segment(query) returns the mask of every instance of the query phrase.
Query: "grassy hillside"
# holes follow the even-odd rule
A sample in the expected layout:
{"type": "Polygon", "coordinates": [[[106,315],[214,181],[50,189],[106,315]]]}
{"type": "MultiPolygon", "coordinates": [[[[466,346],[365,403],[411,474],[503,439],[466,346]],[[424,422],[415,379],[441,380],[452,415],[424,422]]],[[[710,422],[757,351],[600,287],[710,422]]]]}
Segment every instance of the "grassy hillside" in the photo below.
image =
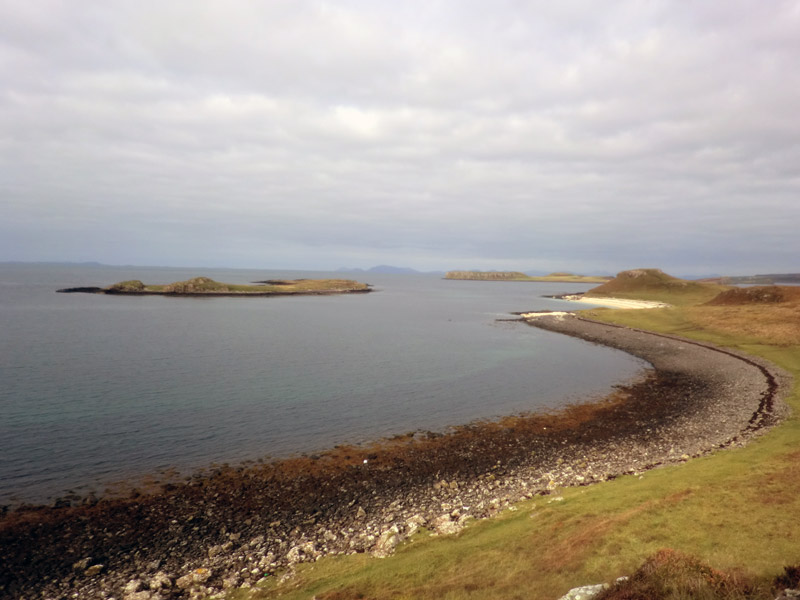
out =
{"type": "Polygon", "coordinates": [[[697,304],[710,300],[728,288],[720,285],[679,279],[671,276],[658,269],[637,269],[621,272],[613,279],[587,292],[586,296],[611,297],[661,301],[674,305],[688,305],[697,304]]]}
{"type": "Polygon", "coordinates": [[[647,281],[648,298],[673,301],[679,295],[683,305],[644,311],[593,309],[584,313],[601,320],[654,331],[676,334],[733,348],[768,359],[794,374],[797,383],[788,401],[795,412],[786,422],[743,448],[730,449],[677,466],[658,469],[586,487],[564,489],[522,503],[492,519],[474,523],[455,537],[434,537],[423,531],[386,560],[360,555],[329,558],[299,568],[296,577],[281,583],[274,579],[258,590],[238,590],[228,597],[238,599],[275,598],[333,600],[378,599],[511,599],[554,600],[574,586],[604,582],[649,569],[671,586],[678,580],[694,586],[699,572],[713,584],[702,592],[663,592],[617,598],[775,598],[771,582],[787,565],[800,563],[800,391],[800,305],[793,298],[771,303],[708,303],[709,289],[683,285],[679,280],[648,270],[644,276],[619,278],[611,292],[643,293],[629,285],[628,279],[647,281]],[[688,303],[687,297],[703,298],[704,305],[688,303]]]}

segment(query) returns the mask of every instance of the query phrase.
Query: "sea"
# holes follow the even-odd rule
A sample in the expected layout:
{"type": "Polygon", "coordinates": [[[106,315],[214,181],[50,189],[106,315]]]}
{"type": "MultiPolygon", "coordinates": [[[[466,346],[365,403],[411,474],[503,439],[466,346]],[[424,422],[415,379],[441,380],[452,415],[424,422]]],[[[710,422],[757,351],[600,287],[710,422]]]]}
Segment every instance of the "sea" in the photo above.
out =
{"type": "Polygon", "coordinates": [[[543,296],[586,291],[590,285],[560,283],[453,281],[434,275],[397,275],[298,271],[0,263],[0,505],[47,504],[66,495],[105,494],[120,482],[133,482],[169,473],[185,476],[223,464],[234,465],[322,451],[338,444],[358,444],[413,431],[445,431],[452,426],[528,412],[545,411],[593,399],[642,374],[646,363],[622,352],[531,327],[513,320],[517,311],[574,309],[575,305],[543,296]],[[104,286],[132,278],[155,284],[182,280],[201,275],[229,283],[246,283],[268,279],[347,277],[373,285],[373,293],[332,296],[209,298],[56,294],[63,287],[104,286]]]}

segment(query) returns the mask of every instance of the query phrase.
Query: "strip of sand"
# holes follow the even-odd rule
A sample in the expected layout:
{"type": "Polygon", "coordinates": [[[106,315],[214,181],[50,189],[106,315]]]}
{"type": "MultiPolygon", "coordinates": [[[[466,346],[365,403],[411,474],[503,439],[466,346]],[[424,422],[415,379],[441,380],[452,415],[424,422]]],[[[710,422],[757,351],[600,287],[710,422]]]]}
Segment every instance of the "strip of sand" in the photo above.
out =
{"type": "Polygon", "coordinates": [[[670,305],[662,302],[615,298],[604,298],[580,296],[572,301],[612,308],[629,309],[648,309],[669,307],[670,305]]]}
{"type": "MultiPolygon", "coordinates": [[[[665,308],[671,305],[662,302],[630,299],[612,298],[588,297],[582,294],[573,294],[553,297],[553,298],[573,302],[577,302],[610,308],[621,309],[646,309],[665,308]]],[[[544,317],[557,317],[562,318],[567,315],[574,314],[570,311],[535,311],[519,314],[523,319],[528,320],[544,317]]]]}

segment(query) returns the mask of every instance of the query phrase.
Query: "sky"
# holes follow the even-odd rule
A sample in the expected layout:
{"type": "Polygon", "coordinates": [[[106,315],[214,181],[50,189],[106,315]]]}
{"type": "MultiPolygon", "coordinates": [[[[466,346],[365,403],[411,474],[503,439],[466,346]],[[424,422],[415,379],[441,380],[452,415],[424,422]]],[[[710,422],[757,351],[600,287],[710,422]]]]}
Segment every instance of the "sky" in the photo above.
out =
{"type": "Polygon", "coordinates": [[[482,269],[613,273],[628,268],[658,267],[675,274],[800,272],[800,1],[593,1],[583,0],[479,1],[130,0],[0,0],[0,261],[96,261],[112,264],[328,269],[389,264],[425,270],[482,269]]]}

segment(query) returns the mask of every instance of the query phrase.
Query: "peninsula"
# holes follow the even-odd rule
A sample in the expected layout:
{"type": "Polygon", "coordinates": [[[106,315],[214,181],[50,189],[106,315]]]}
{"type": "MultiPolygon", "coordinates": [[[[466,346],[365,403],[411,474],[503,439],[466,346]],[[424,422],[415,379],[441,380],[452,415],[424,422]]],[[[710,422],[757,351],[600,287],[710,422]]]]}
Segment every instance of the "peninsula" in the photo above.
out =
{"type": "Polygon", "coordinates": [[[544,276],[530,276],[524,273],[516,271],[448,271],[443,279],[460,280],[499,281],[553,282],[582,283],[605,283],[612,279],[611,277],[601,276],[589,276],[573,274],[568,272],[554,272],[544,276]]]}
{"type": "Polygon", "coordinates": [[[206,296],[272,296],[295,295],[324,295],[358,293],[366,293],[372,291],[370,285],[346,279],[317,279],[269,280],[256,282],[252,285],[229,284],[218,282],[206,277],[198,277],[187,280],[163,285],[147,285],[138,280],[123,281],[104,288],[96,287],[78,287],[59,289],[59,293],[87,293],[120,295],[206,296]]]}

